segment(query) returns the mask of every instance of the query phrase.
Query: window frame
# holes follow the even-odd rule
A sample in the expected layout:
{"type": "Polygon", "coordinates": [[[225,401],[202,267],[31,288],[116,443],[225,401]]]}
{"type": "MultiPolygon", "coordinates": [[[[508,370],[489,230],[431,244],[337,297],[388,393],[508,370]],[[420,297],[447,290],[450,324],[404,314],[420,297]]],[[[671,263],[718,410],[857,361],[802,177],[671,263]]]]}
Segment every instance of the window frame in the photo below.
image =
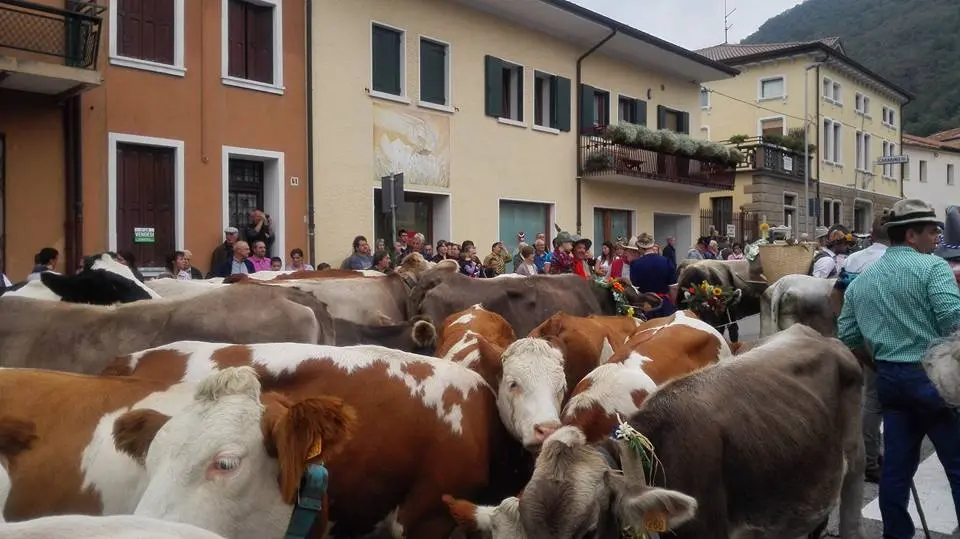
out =
{"type": "Polygon", "coordinates": [[[785,136],[787,134],[786,115],[775,115],[773,116],[758,118],[757,123],[757,136],[763,137],[763,123],[766,121],[779,119],[781,122],[781,136],[785,136]]]}
{"type": "Polygon", "coordinates": [[[872,162],[870,153],[870,146],[872,142],[872,136],[869,132],[857,130],[856,133],[856,149],[855,170],[869,174],[873,174],[872,169],[872,162]]]}
{"type": "Polygon", "coordinates": [[[771,75],[773,76],[762,77],[758,79],[757,102],[777,100],[786,100],[788,95],[787,88],[787,79],[786,75],[771,75]],[[781,95],[777,96],[769,96],[765,97],[763,94],[764,83],[775,81],[779,79],[782,83],[783,91],[781,95]]]}
{"type": "Polygon", "coordinates": [[[532,90],[534,95],[532,126],[533,130],[555,134],[559,134],[560,130],[553,124],[559,125],[556,112],[559,104],[553,103],[553,96],[557,92],[556,87],[559,83],[558,81],[559,75],[541,70],[534,69],[533,78],[533,86],[532,90]],[[546,125],[538,124],[536,119],[538,110],[544,107],[547,109],[540,111],[541,116],[547,117],[546,125]],[[537,80],[544,80],[543,91],[546,95],[539,95],[536,88],[537,80]]]}
{"type": "MultiPolygon", "coordinates": [[[[594,121],[595,125],[607,126],[612,125],[611,123],[612,119],[610,110],[612,106],[612,96],[615,95],[612,91],[599,87],[590,85],[593,89],[593,101],[594,113],[596,112],[596,103],[598,94],[606,95],[606,105],[603,118],[599,118],[595,113],[594,115],[594,121]]],[[[618,104],[617,114],[618,124],[619,122],[619,97],[618,95],[617,106],[618,104]]]]}
{"type": "Polygon", "coordinates": [[[797,222],[788,223],[786,218],[788,210],[793,212],[793,221],[798,220],[800,214],[798,205],[796,204],[800,199],[799,193],[788,191],[783,191],[781,200],[782,206],[781,219],[782,226],[791,227],[791,237],[796,228],[797,222]],[[793,197],[793,204],[787,204],[787,198],[789,196],[793,197]]]}
{"type": "MultiPolygon", "coordinates": [[[[423,34],[418,34],[417,46],[418,68],[418,106],[424,108],[450,113],[454,112],[452,93],[452,70],[453,66],[452,57],[452,45],[447,41],[423,34]],[[445,64],[444,68],[445,90],[445,104],[438,104],[423,100],[422,91],[422,72],[423,64],[422,60],[423,42],[428,41],[435,45],[441,45],[445,47],[445,64]]],[[[401,88],[405,91],[404,83],[405,73],[405,69],[401,69],[401,88]]],[[[405,60],[405,43],[403,43],[401,48],[402,54],[405,60]]],[[[371,59],[371,91],[372,89],[372,57],[371,59]]],[[[403,60],[401,63],[407,63],[403,60]]]]}
{"type": "Polygon", "coordinates": [[[842,142],[843,131],[842,130],[843,124],[840,122],[828,117],[823,117],[823,138],[821,147],[827,149],[821,158],[823,162],[834,166],[843,167],[842,154],[843,149],[842,142]]]}
{"type": "Polygon", "coordinates": [[[842,89],[843,85],[837,80],[828,76],[824,76],[822,79],[821,88],[822,98],[826,101],[837,106],[843,106],[843,100],[837,96],[842,96],[842,89]],[[826,91],[829,84],[829,95],[826,91]]]}
{"type": "MultiPolygon", "coordinates": [[[[701,110],[712,110],[712,98],[710,90],[704,86],[700,86],[700,106],[701,110]],[[704,104],[703,96],[706,96],[706,104],[704,104]]],[[[762,90],[762,84],[761,86],[761,92],[762,90]]]]}
{"type": "Polygon", "coordinates": [[[520,119],[516,119],[508,116],[503,116],[501,111],[501,115],[496,119],[501,123],[518,127],[526,128],[527,126],[524,116],[524,109],[523,104],[526,92],[523,80],[527,74],[524,65],[505,58],[500,57],[501,69],[509,69],[512,73],[517,72],[516,78],[511,73],[510,91],[511,95],[511,114],[517,113],[520,119]]]}
{"type": "Polygon", "coordinates": [[[919,164],[918,167],[918,171],[919,183],[928,183],[927,167],[928,161],[926,160],[918,160],[919,164]]]}
{"type": "Polygon", "coordinates": [[[407,75],[407,49],[408,43],[406,30],[402,28],[375,20],[371,20],[369,28],[368,42],[369,46],[369,81],[368,94],[372,97],[407,104],[411,103],[406,92],[408,92],[407,75]],[[396,32],[400,34],[400,54],[399,63],[400,85],[400,93],[399,95],[374,89],[374,47],[373,42],[375,27],[379,27],[384,29],[396,32]]]}
{"type": "Polygon", "coordinates": [[[946,163],[946,185],[951,186],[955,185],[956,181],[955,167],[953,163],[946,163]]]}
{"type": "Polygon", "coordinates": [[[858,114],[867,118],[871,118],[870,111],[870,105],[871,101],[870,97],[860,92],[855,93],[855,112],[858,114]],[[857,101],[859,101],[859,105],[856,104],[857,101]]]}
{"type": "Polygon", "coordinates": [[[109,0],[108,11],[108,35],[108,55],[110,65],[137,69],[184,78],[186,72],[185,61],[185,0],[174,0],[174,11],[173,64],[166,64],[154,61],[126,56],[119,54],[119,31],[118,8],[119,0],[109,0]]]}
{"type": "Polygon", "coordinates": [[[279,95],[283,95],[285,91],[283,73],[284,49],[282,0],[240,0],[247,3],[272,8],[273,26],[273,42],[272,46],[273,58],[273,83],[270,84],[229,75],[230,50],[229,43],[229,6],[230,0],[221,0],[221,81],[223,85],[279,95]]]}

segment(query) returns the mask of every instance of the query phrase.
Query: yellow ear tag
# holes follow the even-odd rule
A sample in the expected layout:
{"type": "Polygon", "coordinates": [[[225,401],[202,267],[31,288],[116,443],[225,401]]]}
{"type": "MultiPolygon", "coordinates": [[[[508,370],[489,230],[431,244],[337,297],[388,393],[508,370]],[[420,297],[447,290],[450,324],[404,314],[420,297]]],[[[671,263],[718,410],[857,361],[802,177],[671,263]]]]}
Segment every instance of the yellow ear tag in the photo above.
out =
{"type": "Polygon", "coordinates": [[[647,511],[644,516],[643,523],[644,528],[649,531],[661,533],[668,531],[666,515],[659,512],[647,511]]]}
{"type": "Polygon", "coordinates": [[[322,452],[322,440],[318,439],[311,447],[308,453],[307,461],[309,461],[319,457],[322,452]]]}

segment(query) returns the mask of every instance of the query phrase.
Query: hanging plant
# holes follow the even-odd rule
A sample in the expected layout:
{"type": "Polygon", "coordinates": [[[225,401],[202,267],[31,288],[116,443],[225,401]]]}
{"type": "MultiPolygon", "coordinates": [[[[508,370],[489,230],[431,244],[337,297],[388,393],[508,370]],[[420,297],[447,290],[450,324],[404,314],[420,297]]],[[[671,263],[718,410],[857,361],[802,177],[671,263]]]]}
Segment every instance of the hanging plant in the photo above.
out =
{"type": "Polygon", "coordinates": [[[595,152],[590,154],[584,162],[584,171],[589,172],[598,172],[606,170],[613,169],[615,164],[614,157],[608,153],[604,152],[595,152]]]}
{"type": "Polygon", "coordinates": [[[663,138],[660,132],[651,130],[642,126],[637,129],[636,140],[635,138],[633,145],[634,147],[657,152],[661,151],[663,142],[663,138]]]}
{"type": "Polygon", "coordinates": [[[743,156],[740,151],[735,148],[729,148],[727,164],[732,167],[737,167],[743,161],[743,156]]]}
{"type": "Polygon", "coordinates": [[[637,125],[626,123],[622,123],[617,125],[608,126],[605,135],[606,138],[616,144],[631,146],[637,135],[637,125]]]}
{"type": "Polygon", "coordinates": [[[678,136],[678,154],[688,157],[694,157],[696,154],[699,147],[698,141],[687,136],[680,134],[678,136]]]}
{"type": "Polygon", "coordinates": [[[708,141],[697,141],[697,149],[695,155],[696,158],[707,161],[714,161],[719,159],[726,160],[728,154],[725,147],[717,143],[708,141]]]}
{"type": "Polygon", "coordinates": [[[732,144],[736,144],[737,145],[745,143],[749,136],[741,134],[733,135],[733,136],[729,137],[728,142],[732,144]]]}
{"type": "Polygon", "coordinates": [[[679,148],[679,138],[675,132],[665,129],[661,129],[657,132],[661,135],[661,146],[660,151],[664,153],[675,154],[679,148]]]}

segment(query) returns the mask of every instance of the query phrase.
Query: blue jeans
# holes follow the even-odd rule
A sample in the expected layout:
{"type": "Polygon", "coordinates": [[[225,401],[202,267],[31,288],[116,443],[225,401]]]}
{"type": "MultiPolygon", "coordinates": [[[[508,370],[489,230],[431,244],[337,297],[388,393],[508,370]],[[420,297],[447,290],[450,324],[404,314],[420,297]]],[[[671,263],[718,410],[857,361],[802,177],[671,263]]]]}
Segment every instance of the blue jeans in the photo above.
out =
{"type": "Polygon", "coordinates": [[[948,408],[932,384],[919,363],[900,363],[877,361],[876,389],[883,410],[884,434],[884,460],[881,473],[879,503],[883,522],[885,539],[912,539],[916,530],[908,511],[911,481],[919,465],[921,444],[925,435],[929,437],[946,472],[951,488],[956,512],[960,517],[960,416],[955,409],[948,408]]]}

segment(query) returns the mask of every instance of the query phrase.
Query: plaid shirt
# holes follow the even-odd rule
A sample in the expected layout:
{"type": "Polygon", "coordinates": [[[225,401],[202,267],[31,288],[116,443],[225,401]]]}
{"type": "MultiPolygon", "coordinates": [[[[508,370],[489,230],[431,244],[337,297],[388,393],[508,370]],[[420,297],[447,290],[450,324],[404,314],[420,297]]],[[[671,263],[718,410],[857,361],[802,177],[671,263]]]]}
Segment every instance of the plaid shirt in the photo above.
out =
{"type": "Polygon", "coordinates": [[[551,256],[550,274],[557,274],[572,273],[573,271],[574,258],[572,254],[563,251],[559,249],[555,249],[551,256]]]}
{"type": "Polygon", "coordinates": [[[920,362],[932,341],[947,336],[960,326],[960,293],[952,271],[945,260],[935,256],[922,254],[909,247],[898,246],[888,248],[885,254],[860,274],[847,288],[842,311],[838,323],[838,338],[851,348],[865,347],[876,360],[895,362],[920,362]]]}

